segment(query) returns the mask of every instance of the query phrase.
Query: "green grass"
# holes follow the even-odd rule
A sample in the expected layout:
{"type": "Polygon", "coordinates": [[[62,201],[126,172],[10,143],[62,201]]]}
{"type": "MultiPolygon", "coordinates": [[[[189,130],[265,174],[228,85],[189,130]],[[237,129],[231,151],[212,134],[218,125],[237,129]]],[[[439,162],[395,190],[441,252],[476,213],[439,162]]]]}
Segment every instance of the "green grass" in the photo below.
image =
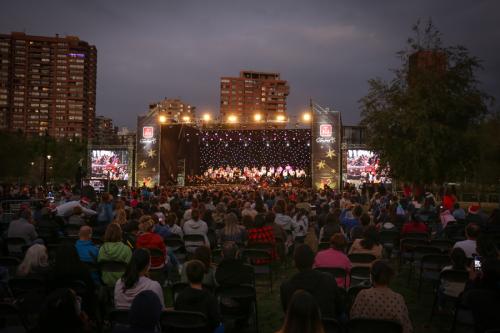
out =
{"type": "MultiPolygon", "coordinates": [[[[404,269],[397,274],[391,285],[393,290],[403,295],[406,301],[412,323],[415,333],[446,333],[450,332],[452,321],[452,315],[441,315],[435,314],[432,323],[428,323],[434,298],[433,288],[430,283],[423,283],[421,294],[417,295],[418,282],[416,277],[412,278],[410,285],[407,285],[408,269],[404,269]]],[[[283,322],[284,316],[281,305],[279,295],[279,288],[282,281],[295,273],[295,268],[282,269],[281,267],[275,274],[274,284],[272,293],[267,286],[264,279],[260,282],[257,288],[258,296],[259,326],[259,333],[273,333],[279,330],[283,322]]],[[[456,333],[465,332],[471,332],[470,328],[457,325],[456,333]]]]}

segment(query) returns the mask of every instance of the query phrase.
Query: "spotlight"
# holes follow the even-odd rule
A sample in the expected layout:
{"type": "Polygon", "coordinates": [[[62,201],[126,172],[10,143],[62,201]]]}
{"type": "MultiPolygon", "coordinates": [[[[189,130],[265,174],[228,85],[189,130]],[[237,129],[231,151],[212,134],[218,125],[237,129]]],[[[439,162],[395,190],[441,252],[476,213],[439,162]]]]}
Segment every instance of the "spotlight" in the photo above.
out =
{"type": "Polygon", "coordinates": [[[190,117],[188,116],[183,116],[182,119],[183,122],[188,123],[190,122],[190,117]]]}
{"type": "Polygon", "coordinates": [[[311,117],[312,118],[310,113],[307,112],[303,114],[302,117],[303,121],[307,122],[311,121],[311,117]]]}
{"type": "Polygon", "coordinates": [[[236,123],[237,121],[237,117],[234,115],[229,115],[228,118],[228,122],[231,123],[236,123]]]}
{"type": "Polygon", "coordinates": [[[257,113],[257,114],[254,115],[254,120],[258,122],[262,120],[262,115],[257,113]]]}
{"type": "Polygon", "coordinates": [[[206,123],[207,122],[211,120],[211,118],[210,114],[207,113],[203,115],[203,119],[206,123]]]}
{"type": "Polygon", "coordinates": [[[277,114],[276,119],[278,122],[282,122],[285,121],[285,116],[283,115],[278,115],[277,114]]]}
{"type": "Polygon", "coordinates": [[[167,117],[164,115],[160,115],[158,118],[159,122],[162,123],[162,124],[167,122],[167,117]]]}

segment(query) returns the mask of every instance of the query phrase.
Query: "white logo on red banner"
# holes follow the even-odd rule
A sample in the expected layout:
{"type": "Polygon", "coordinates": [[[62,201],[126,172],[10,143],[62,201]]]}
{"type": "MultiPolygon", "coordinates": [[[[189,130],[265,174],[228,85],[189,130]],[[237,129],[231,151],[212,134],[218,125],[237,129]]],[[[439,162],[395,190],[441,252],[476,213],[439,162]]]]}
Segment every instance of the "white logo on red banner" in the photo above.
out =
{"type": "Polygon", "coordinates": [[[332,125],[330,124],[321,124],[320,127],[320,137],[331,137],[332,135],[332,125]]]}
{"type": "Polygon", "coordinates": [[[147,126],[143,127],[143,138],[146,139],[152,139],[154,136],[154,127],[150,126],[147,126]]]}

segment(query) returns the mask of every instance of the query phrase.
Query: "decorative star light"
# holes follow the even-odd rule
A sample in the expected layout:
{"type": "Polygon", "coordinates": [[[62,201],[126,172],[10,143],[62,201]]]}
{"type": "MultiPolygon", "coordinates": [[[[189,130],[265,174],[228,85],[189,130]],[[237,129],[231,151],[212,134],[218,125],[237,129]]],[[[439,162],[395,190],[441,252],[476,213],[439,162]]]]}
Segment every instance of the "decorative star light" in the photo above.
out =
{"type": "Polygon", "coordinates": [[[337,156],[336,155],[335,151],[330,148],[329,148],[327,153],[326,154],[327,157],[333,159],[333,157],[337,156]]]}
{"type": "Polygon", "coordinates": [[[336,174],[336,170],[333,168],[329,171],[333,174],[336,174]]]}
{"type": "Polygon", "coordinates": [[[318,169],[322,169],[324,168],[326,164],[324,160],[320,160],[322,161],[318,162],[317,167],[318,169]]]}
{"type": "Polygon", "coordinates": [[[149,158],[152,158],[156,156],[156,151],[152,149],[150,149],[147,153],[149,158]]]}
{"type": "Polygon", "coordinates": [[[141,168],[146,168],[147,164],[145,160],[143,160],[143,162],[142,160],[140,164],[139,164],[141,168]]]}
{"type": "Polygon", "coordinates": [[[156,168],[153,167],[152,170],[154,172],[156,172],[156,168]]]}

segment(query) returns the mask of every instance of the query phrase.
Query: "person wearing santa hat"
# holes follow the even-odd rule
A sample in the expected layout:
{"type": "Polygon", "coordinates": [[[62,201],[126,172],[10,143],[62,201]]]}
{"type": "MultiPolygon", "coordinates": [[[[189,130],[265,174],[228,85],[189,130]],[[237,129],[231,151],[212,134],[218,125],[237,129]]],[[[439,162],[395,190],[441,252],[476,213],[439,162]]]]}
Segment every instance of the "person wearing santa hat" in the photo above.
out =
{"type": "Polygon", "coordinates": [[[482,216],[481,215],[481,209],[479,203],[475,203],[471,205],[470,205],[468,209],[468,213],[466,217],[466,221],[469,225],[469,223],[474,223],[480,226],[482,226],[485,222],[482,216]]]}

